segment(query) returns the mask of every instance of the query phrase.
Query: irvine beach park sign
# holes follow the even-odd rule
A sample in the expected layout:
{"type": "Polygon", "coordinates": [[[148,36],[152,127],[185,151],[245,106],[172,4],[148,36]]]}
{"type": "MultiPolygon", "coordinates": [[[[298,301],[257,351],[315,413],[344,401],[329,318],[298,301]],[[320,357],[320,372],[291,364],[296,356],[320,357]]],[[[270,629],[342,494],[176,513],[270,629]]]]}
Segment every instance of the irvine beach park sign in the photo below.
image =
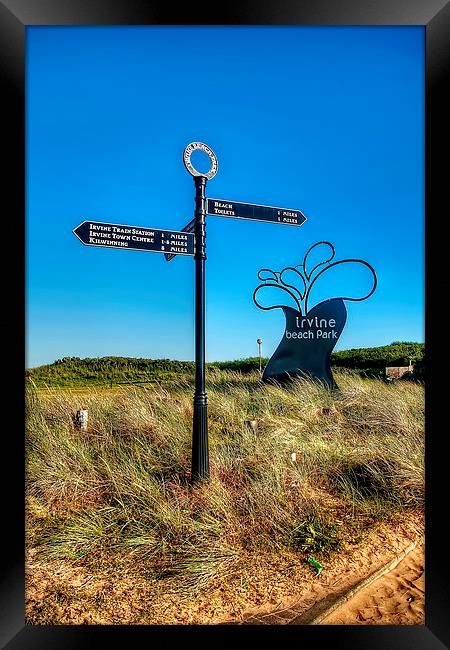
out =
{"type": "Polygon", "coordinates": [[[186,168],[193,178],[195,186],[195,205],[194,218],[180,231],[162,229],[151,226],[134,226],[97,221],[85,220],[72,231],[85,246],[114,248],[121,250],[135,250],[163,253],[168,262],[178,255],[189,255],[194,257],[195,263],[195,391],[193,401],[194,410],[193,417],[191,477],[193,481],[209,478],[208,426],[207,417],[207,394],[205,384],[205,273],[206,251],[206,215],[268,222],[299,227],[306,221],[306,217],[300,210],[256,204],[249,204],[226,199],[208,199],[205,195],[206,183],[216,175],[218,168],[217,156],[207,145],[201,142],[192,142],[184,150],[183,161],[186,168]],[[191,162],[192,153],[197,150],[202,151],[208,156],[210,165],[208,172],[199,172],[191,162]]]}
{"type": "Polygon", "coordinates": [[[262,377],[262,381],[275,381],[282,384],[295,377],[308,377],[319,380],[332,389],[338,388],[331,372],[330,356],[343,330],[347,316],[345,301],[363,301],[373,294],[377,285],[377,279],[375,271],[369,263],[359,259],[347,259],[334,262],[335,250],[330,242],[322,241],[313,245],[306,253],[302,264],[277,271],[265,268],[258,271],[258,278],[263,282],[256,287],[252,297],[257,307],[264,310],[282,308],[286,321],[285,331],[277,348],[266,366],[262,377]],[[373,280],[372,288],[366,295],[359,297],[350,296],[330,298],[308,309],[308,300],[311,290],[319,277],[325,273],[329,276],[332,268],[345,264],[358,267],[362,265],[370,270],[373,280]],[[270,291],[270,296],[279,295],[282,302],[264,306],[259,301],[262,294],[275,287],[278,291],[270,291]],[[310,262],[312,250],[322,254],[322,261],[314,265],[310,262]],[[295,304],[297,308],[292,308],[282,301],[287,295],[295,304]]]}

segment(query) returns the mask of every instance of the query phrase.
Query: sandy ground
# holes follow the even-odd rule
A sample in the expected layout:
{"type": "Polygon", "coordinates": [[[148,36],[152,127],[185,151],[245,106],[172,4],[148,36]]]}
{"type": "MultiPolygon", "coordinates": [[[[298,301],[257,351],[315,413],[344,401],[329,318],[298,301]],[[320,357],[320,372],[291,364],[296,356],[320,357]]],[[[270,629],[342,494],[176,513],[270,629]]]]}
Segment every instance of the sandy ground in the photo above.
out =
{"type": "Polygon", "coordinates": [[[312,624],[353,589],[357,592],[354,597],[346,601],[328,616],[320,621],[321,625],[377,624],[381,625],[424,624],[424,532],[411,521],[400,525],[395,529],[383,527],[371,536],[366,544],[348,555],[335,558],[323,572],[308,584],[300,585],[300,593],[296,599],[288,598],[274,609],[256,608],[244,613],[241,624],[272,624],[305,625],[312,624]],[[392,570],[359,591],[357,585],[379,571],[406,549],[413,541],[417,546],[392,570]]]}
{"type": "Polygon", "coordinates": [[[130,564],[117,558],[107,571],[103,565],[95,571],[85,563],[85,557],[66,560],[40,559],[37,549],[29,549],[26,570],[26,616],[28,624],[185,624],[189,625],[222,624],[240,625],[245,624],[298,625],[311,624],[313,619],[366,578],[384,566],[414,542],[418,545],[395,569],[367,587],[324,620],[321,624],[424,624],[424,553],[422,520],[419,516],[393,525],[382,525],[370,532],[362,544],[348,548],[326,561],[322,561],[324,569],[319,576],[297,555],[261,553],[257,556],[241,557],[237,570],[226,566],[217,580],[191,593],[181,590],[176,584],[154,579],[141,563],[130,564]]]}
{"type": "Polygon", "coordinates": [[[424,550],[422,543],[413,550],[399,563],[397,567],[366,587],[324,619],[321,624],[332,625],[341,624],[346,625],[359,624],[382,625],[423,624],[425,603],[424,550]]]}

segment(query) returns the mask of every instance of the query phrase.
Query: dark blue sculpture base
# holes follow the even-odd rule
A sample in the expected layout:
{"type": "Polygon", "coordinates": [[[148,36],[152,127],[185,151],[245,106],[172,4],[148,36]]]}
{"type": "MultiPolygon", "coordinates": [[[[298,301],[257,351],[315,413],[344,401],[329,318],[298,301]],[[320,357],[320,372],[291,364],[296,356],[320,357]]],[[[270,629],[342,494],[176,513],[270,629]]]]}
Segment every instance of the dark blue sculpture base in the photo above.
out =
{"type": "Polygon", "coordinates": [[[289,307],[282,307],[286,320],[286,327],[281,341],[266,367],[262,377],[262,381],[284,384],[295,378],[304,377],[309,377],[322,382],[330,388],[336,389],[337,385],[333,377],[330,364],[330,356],[341,334],[346,321],[347,313],[343,298],[334,298],[318,304],[304,316],[298,311],[289,307]]]}

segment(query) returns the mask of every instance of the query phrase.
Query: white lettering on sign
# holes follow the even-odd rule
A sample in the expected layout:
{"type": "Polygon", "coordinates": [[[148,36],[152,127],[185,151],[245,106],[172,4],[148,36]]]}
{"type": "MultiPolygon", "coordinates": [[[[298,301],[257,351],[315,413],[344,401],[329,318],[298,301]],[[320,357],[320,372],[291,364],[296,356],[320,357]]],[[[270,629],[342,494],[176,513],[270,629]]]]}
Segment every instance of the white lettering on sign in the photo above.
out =
{"type": "Polygon", "coordinates": [[[127,234],[131,233],[131,229],[127,228],[120,227],[116,226],[113,226],[113,232],[127,234]]]}
{"type": "Polygon", "coordinates": [[[299,225],[298,224],[298,215],[296,212],[288,210],[278,210],[277,213],[278,221],[282,223],[299,225]]]}
{"type": "Polygon", "coordinates": [[[126,242],[120,242],[112,240],[102,239],[98,239],[95,237],[91,237],[90,235],[89,239],[89,243],[96,244],[104,246],[111,246],[128,247],[128,243],[126,242]]]}
{"type": "Polygon", "coordinates": [[[90,229],[94,230],[105,231],[111,231],[111,226],[107,226],[95,224],[90,223],[89,225],[90,229]]]}
{"type": "Polygon", "coordinates": [[[317,316],[310,318],[299,318],[297,315],[296,320],[296,324],[297,328],[310,327],[314,326],[317,328],[335,327],[336,323],[335,319],[327,319],[323,318],[319,319],[317,316]]]}
{"type": "Polygon", "coordinates": [[[235,216],[235,212],[233,208],[233,204],[232,203],[228,203],[216,201],[215,200],[213,204],[214,214],[231,216],[235,216]]]}
{"type": "Polygon", "coordinates": [[[113,239],[128,241],[130,241],[130,236],[128,235],[121,235],[113,233],[112,235],[113,239]]]}
{"type": "Polygon", "coordinates": [[[300,211],[257,204],[252,204],[242,203],[225,199],[221,199],[207,198],[207,213],[213,215],[255,220],[281,224],[299,226],[307,219],[300,211]]]}
{"type": "Polygon", "coordinates": [[[146,237],[138,236],[133,235],[131,239],[134,241],[139,242],[154,243],[154,238],[150,237],[146,237]]]}
{"type": "Polygon", "coordinates": [[[133,226],[100,223],[85,221],[72,231],[83,244],[106,247],[127,248],[133,250],[140,250],[158,252],[164,252],[169,249],[173,254],[194,255],[194,235],[187,232],[171,231],[133,226]]]}
{"type": "Polygon", "coordinates": [[[230,203],[223,203],[216,201],[214,201],[214,207],[220,208],[231,209],[233,208],[233,205],[230,203]]]}
{"type": "Polygon", "coordinates": [[[291,332],[286,330],[285,334],[286,338],[303,339],[307,338],[310,339],[318,338],[327,339],[338,339],[338,333],[334,330],[325,331],[321,329],[314,330],[310,329],[303,331],[298,331],[291,332]]]}
{"type": "Polygon", "coordinates": [[[213,178],[217,172],[218,166],[217,158],[212,150],[206,145],[200,142],[193,142],[186,147],[183,154],[183,161],[187,170],[193,177],[203,176],[209,179],[213,178]],[[210,170],[205,173],[198,172],[191,163],[191,155],[194,150],[200,150],[208,155],[210,162],[210,170]]]}
{"type": "Polygon", "coordinates": [[[132,235],[143,235],[149,237],[154,237],[154,231],[141,229],[132,228],[130,231],[132,235]]]}
{"type": "Polygon", "coordinates": [[[235,214],[233,210],[226,210],[214,208],[214,214],[222,215],[235,216],[235,214]]]}
{"type": "Polygon", "coordinates": [[[296,326],[300,331],[289,332],[287,329],[285,334],[286,338],[329,339],[338,339],[338,333],[333,329],[336,325],[336,320],[333,318],[328,319],[315,316],[311,318],[305,317],[303,318],[296,316],[296,326]]]}
{"type": "Polygon", "coordinates": [[[89,234],[93,236],[103,238],[110,239],[111,237],[111,233],[103,232],[98,232],[92,231],[90,230],[89,234]]]}

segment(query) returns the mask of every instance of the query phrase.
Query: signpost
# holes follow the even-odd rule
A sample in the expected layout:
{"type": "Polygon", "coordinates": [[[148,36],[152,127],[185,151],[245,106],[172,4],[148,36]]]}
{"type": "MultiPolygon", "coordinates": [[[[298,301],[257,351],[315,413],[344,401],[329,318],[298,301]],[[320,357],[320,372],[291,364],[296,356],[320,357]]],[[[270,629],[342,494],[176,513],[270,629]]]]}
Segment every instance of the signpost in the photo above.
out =
{"type": "Polygon", "coordinates": [[[205,383],[205,273],[206,251],[206,216],[209,215],[268,222],[294,226],[301,226],[306,220],[305,214],[298,210],[218,199],[208,199],[205,194],[207,180],[211,180],[216,174],[218,169],[218,161],[213,151],[202,142],[192,142],[184,150],[183,161],[187,171],[194,177],[195,191],[195,204],[194,219],[179,231],[137,226],[131,226],[93,221],[84,221],[72,231],[84,245],[90,246],[129,249],[164,253],[166,260],[170,261],[176,255],[194,256],[195,264],[195,383],[193,423],[191,481],[195,481],[209,478],[208,428],[207,423],[207,395],[205,383]],[[199,172],[191,162],[192,153],[197,150],[202,151],[209,157],[210,167],[209,172],[199,172]]]}

